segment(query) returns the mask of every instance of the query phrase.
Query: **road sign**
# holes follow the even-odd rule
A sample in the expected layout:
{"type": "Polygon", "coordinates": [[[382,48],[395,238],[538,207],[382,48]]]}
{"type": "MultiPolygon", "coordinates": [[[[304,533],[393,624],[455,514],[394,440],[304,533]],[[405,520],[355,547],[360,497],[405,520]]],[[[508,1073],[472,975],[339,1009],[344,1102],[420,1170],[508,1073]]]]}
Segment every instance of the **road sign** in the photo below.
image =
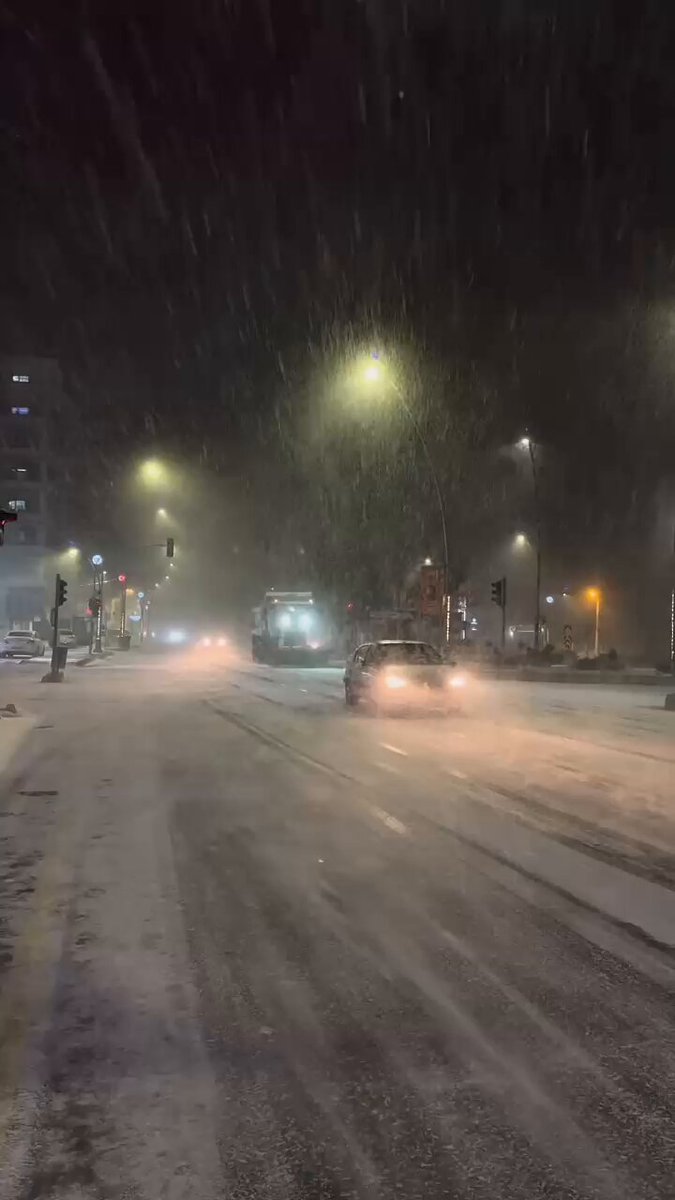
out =
{"type": "Polygon", "coordinates": [[[573,630],[571,624],[565,624],[563,628],[563,646],[566,651],[572,651],[574,647],[573,630]]]}

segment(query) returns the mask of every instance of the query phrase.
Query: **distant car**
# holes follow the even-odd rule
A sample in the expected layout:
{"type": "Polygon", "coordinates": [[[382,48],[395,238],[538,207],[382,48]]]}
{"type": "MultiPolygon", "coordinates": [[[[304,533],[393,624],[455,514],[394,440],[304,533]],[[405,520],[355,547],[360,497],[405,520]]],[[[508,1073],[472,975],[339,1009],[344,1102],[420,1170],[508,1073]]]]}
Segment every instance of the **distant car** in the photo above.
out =
{"type": "Polygon", "coordinates": [[[198,639],[197,645],[202,648],[223,648],[229,644],[228,638],[221,634],[207,634],[198,639]]]}
{"type": "Polygon", "coordinates": [[[12,630],[0,641],[0,657],[6,658],[13,657],[40,657],[44,655],[46,650],[46,644],[44,640],[30,630],[26,631],[12,630]]]}
{"type": "Polygon", "coordinates": [[[76,636],[72,630],[64,629],[59,631],[59,646],[70,648],[77,644],[77,640],[76,636]]]}
{"type": "Polygon", "coordinates": [[[388,712],[412,711],[422,709],[452,712],[461,710],[461,697],[466,685],[466,675],[453,664],[445,662],[436,649],[428,643],[418,641],[394,640],[362,644],[356,649],[347,663],[344,678],[346,704],[351,707],[366,701],[375,711],[388,712]]]}

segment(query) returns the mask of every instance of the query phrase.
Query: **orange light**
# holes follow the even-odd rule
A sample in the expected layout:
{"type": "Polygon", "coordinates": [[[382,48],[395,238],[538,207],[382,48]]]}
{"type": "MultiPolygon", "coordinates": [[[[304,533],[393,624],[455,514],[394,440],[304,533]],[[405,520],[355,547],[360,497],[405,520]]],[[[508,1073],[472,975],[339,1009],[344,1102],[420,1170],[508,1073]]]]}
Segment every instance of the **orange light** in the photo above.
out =
{"type": "Polygon", "coordinates": [[[601,598],[601,593],[599,589],[594,587],[589,587],[586,591],[586,595],[587,599],[595,603],[599,602],[601,598]]]}

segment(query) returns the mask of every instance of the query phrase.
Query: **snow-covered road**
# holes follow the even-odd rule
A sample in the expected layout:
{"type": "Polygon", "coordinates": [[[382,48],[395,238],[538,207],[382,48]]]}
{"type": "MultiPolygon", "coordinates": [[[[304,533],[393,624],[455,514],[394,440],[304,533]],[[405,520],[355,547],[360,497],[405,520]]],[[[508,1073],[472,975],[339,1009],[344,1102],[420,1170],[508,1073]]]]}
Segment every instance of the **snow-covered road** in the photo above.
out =
{"type": "Polygon", "coordinates": [[[664,713],[659,689],[475,682],[467,713],[459,718],[378,719],[343,708],[340,671],[255,668],[227,657],[209,664],[189,653],[145,662],[132,655],[72,671],[64,687],[42,687],[24,671],[1,676],[8,695],[35,717],[33,731],[0,799],[0,1196],[20,1200],[369,1198],[661,1200],[672,1197],[675,1164],[675,714],[664,713]]]}

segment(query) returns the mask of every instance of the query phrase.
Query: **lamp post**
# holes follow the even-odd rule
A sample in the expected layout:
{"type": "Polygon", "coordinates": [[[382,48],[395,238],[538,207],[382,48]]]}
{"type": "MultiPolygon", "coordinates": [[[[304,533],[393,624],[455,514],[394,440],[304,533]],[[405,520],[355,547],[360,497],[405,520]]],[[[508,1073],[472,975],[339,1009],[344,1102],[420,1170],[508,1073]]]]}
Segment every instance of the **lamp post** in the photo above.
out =
{"type": "Polygon", "coordinates": [[[519,448],[528,452],[531,466],[535,513],[535,539],[536,573],[534,615],[534,629],[533,642],[535,651],[539,650],[540,646],[541,614],[541,546],[542,542],[541,529],[541,514],[538,473],[535,451],[535,442],[527,435],[519,439],[518,444],[519,448]]]}
{"type": "Polygon", "coordinates": [[[99,554],[94,554],[90,560],[94,568],[94,596],[97,600],[95,615],[94,637],[93,652],[98,654],[102,653],[102,626],[103,620],[102,571],[103,557],[99,554]]]}
{"type": "Polygon", "coordinates": [[[600,589],[596,587],[592,587],[587,589],[586,595],[589,600],[594,603],[595,609],[594,638],[594,656],[596,659],[599,655],[599,634],[601,595],[600,589]]]}
{"type": "Polygon", "coordinates": [[[402,389],[383,364],[381,357],[377,354],[371,354],[369,360],[363,368],[362,373],[364,380],[371,385],[385,381],[395,394],[413,429],[425,458],[436,495],[441,525],[443,546],[442,591],[443,601],[448,607],[445,625],[445,640],[449,642],[449,599],[448,595],[449,555],[446,508],[440,481],[432,455],[415,414],[405,397],[402,389]]]}

